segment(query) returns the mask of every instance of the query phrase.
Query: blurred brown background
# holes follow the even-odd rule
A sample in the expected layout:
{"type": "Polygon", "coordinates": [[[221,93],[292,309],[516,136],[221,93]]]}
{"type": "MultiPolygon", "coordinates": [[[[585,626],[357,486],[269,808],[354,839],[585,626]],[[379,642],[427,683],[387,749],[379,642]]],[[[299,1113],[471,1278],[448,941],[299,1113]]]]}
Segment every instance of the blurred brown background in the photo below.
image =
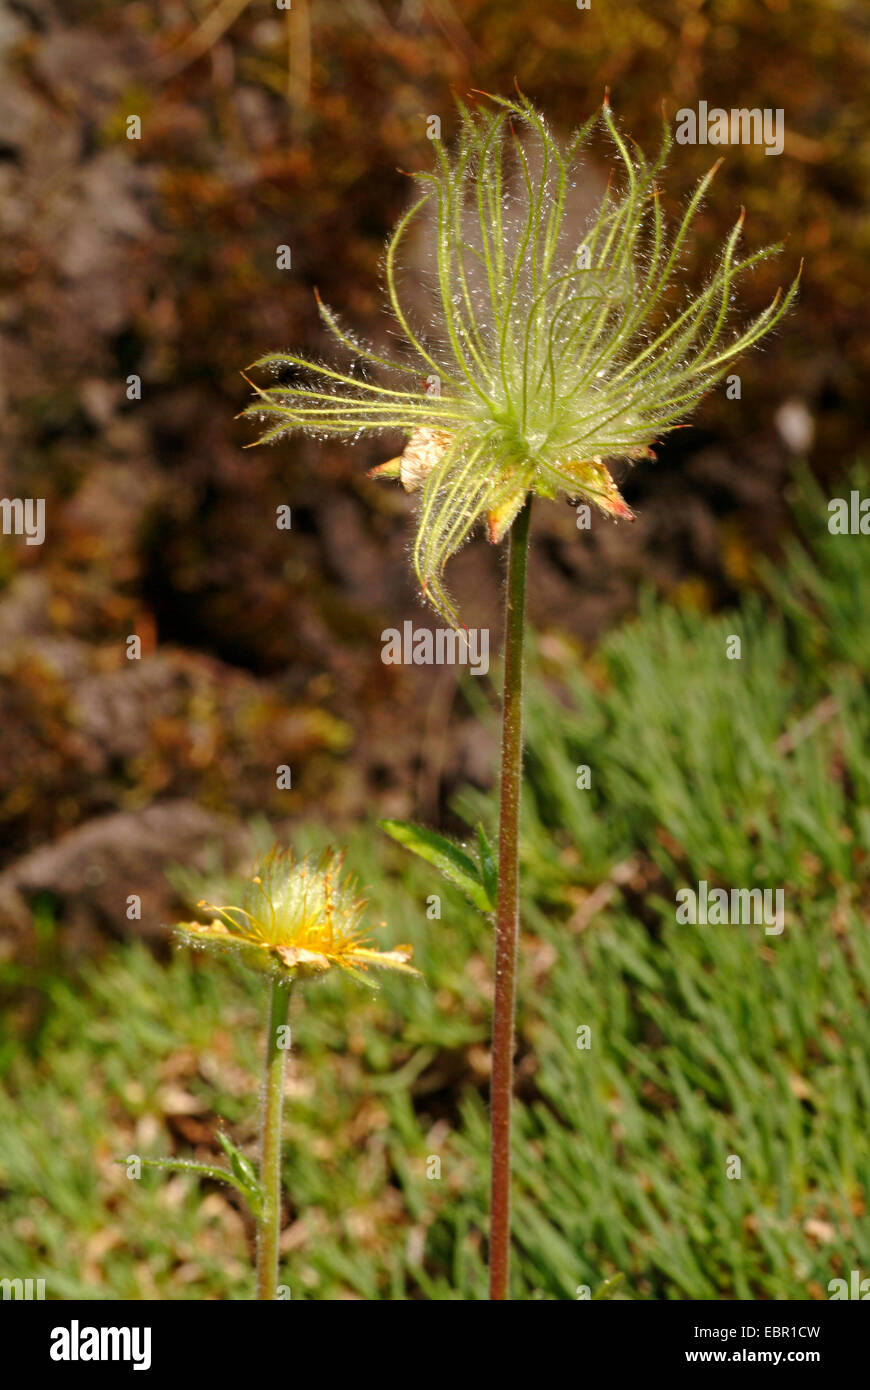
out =
{"type": "MultiPolygon", "coordinates": [[[[759,146],[675,147],[664,182],[671,216],[718,153],[727,157],[700,218],[687,273],[696,281],[744,203],[748,247],[787,238],[785,252],[743,285],[745,311],[757,310],[806,258],[800,307],[773,341],[741,363],[742,400],[718,393],[624,487],[639,522],[578,532],[568,504],[538,506],[529,606],[538,628],[589,642],[631,609],[644,582],[682,602],[718,606],[753,581],[753,555],[775,554],[794,455],[805,453],[829,487],[860,451],[868,382],[870,10],[859,0],[643,0],[593,0],[588,12],[565,0],[516,5],[482,0],[295,0],[287,12],[270,0],[177,0],[123,4],[8,0],[0,9],[6,75],[0,93],[2,495],[46,498],[48,535],[42,548],[0,537],[0,914],[9,937],[33,893],[50,892],[81,931],[125,926],[119,907],[133,879],[149,899],[144,929],[156,932],[168,907],[162,865],[217,838],[232,846],[249,816],[345,818],[378,812],[438,819],[459,781],[488,782],[491,750],[467,714],[455,671],[382,666],[380,631],[421,614],[406,560],[409,500],[364,476],[391,444],[325,445],[302,440],[245,452],[251,426],[234,418],[250,396],[239,370],[268,349],[327,352],[312,288],[364,337],[385,339],[378,266],[388,230],[410,196],[406,170],[428,163],[427,115],[452,128],[452,91],[524,89],[564,131],[589,116],[607,85],[622,124],[649,151],[657,145],[661,106],[783,107],[786,138],[779,158],[759,146]],[[293,767],[293,791],[275,789],[277,764],[293,767]],[[293,507],[292,531],[276,530],[275,508],[293,507]],[[292,271],[276,269],[277,246],[291,246],[292,271]],[[142,637],[142,660],[126,659],[128,635],[142,637]],[[127,400],[127,378],[141,378],[141,400],[127,400]],[[128,116],[141,117],[141,139],[127,139],[128,116]]],[[[498,643],[501,555],[476,541],[452,565],[451,586],[498,643]]]]}

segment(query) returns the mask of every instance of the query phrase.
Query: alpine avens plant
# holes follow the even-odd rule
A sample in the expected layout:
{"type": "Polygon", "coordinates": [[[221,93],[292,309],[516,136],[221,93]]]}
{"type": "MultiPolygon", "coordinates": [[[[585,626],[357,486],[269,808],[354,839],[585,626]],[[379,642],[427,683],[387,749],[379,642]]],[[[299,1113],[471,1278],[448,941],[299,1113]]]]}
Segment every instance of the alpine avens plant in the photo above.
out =
{"type": "Polygon", "coordinates": [[[495,987],[491,1097],[492,1173],[490,1228],[490,1296],[500,1300],[509,1296],[510,1139],[518,911],[523,651],[526,567],[532,497],[584,499],[614,519],[633,519],[607,464],[652,457],[652,446],[686,417],[739,354],[759,341],[786,313],[797,291],[797,279],[750,322],[733,329],[733,303],[738,279],[779,247],[740,255],[741,211],[699,295],[680,294],[679,269],[690,228],[717,166],[702,177],[673,233],[666,228],[657,182],[672,142],[666,121],[659,156],[652,162],[620,133],[608,101],[562,148],[533,104],[520,95],[517,101],[491,97],[486,111],[459,103],[459,136],[453,154],[435,140],[435,168],[415,175],[420,191],[389,239],[385,260],[386,292],[404,347],[389,358],[353,337],[318,299],[324,323],[349,358],[344,368],[276,352],[253,364],[275,374],[276,384],[255,387],[257,399],[246,412],[266,425],[260,443],[297,432],[357,439],[365,432],[399,431],[407,437],[401,455],[372,470],[377,477],[396,479],[418,498],[412,565],[424,597],[444,620],[459,626],[459,614],[444,585],[445,564],[480,523],[491,544],[508,538],[499,842],[497,863],[481,830],[478,861],[442,837],[399,822],[384,823],[389,833],[440,867],[482,910],[495,912],[495,987]],[[617,171],[579,239],[568,206],[581,155],[597,126],[607,133],[617,171]],[[435,287],[429,320],[418,326],[402,299],[401,270],[411,228],[427,213],[435,287]]]}
{"type": "Polygon", "coordinates": [[[204,1176],[231,1185],[246,1202],[257,1226],[257,1299],[270,1300],[277,1298],[281,1201],[282,1118],[285,1062],[291,1040],[287,1017],[293,984],[317,978],[337,966],[366,984],[373,984],[368,970],[373,966],[418,975],[410,963],[410,946],[381,952],[374,947],[362,927],[366,904],[358,897],[354,881],[342,873],[342,857],[328,850],[316,860],[294,860],[291,852],[273,850],[258,863],[236,905],[218,905],[200,901],[198,908],[209,920],[178,923],[175,931],[182,943],[232,957],[245,967],[257,971],[270,982],[270,998],[262,1105],[259,1171],[223,1132],[217,1135],[231,1167],[185,1160],[139,1159],[143,1166],[204,1176]]]}

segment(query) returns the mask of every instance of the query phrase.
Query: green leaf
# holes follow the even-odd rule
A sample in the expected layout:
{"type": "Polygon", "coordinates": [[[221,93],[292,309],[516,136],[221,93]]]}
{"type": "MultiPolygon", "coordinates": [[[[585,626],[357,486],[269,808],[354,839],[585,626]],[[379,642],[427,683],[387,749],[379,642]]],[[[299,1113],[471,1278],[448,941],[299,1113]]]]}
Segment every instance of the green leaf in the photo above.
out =
{"type": "Polygon", "coordinates": [[[592,1296],[592,1301],[607,1301],[611,1299],[624,1279],[624,1272],[619,1272],[603,1282],[592,1296]]]}
{"type": "MultiPolygon", "coordinates": [[[[206,1177],[229,1184],[244,1197],[256,1217],[259,1213],[261,1195],[258,1182],[254,1191],[237,1174],[212,1164],[192,1160],[154,1159],[138,1157],[141,1166],[164,1171],[184,1173],[206,1177]]],[[[128,1162],[128,1158],[119,1158],[114,1161],[123,1165],[128,1162]]]]}
{"type": "Polygon", "coordinates": [[[483,883],[493,911],[497,904],[498,878],[498,869],[496,857],[482,823],[478,823],[477,832],[479,855],[483,883]]]}
{"type": "MultiPolygon", "coordinates": [[[[177,1159],[154,1159],[138,1157],[141,1166],[167,1171],[183,1172],[207,1176],[214,1179],[227,1182],[234,1186],[239,1186],[239,1182],[231,1173],[217,1165],[197,1161],[177,1159]]],[[[115,1161],[119,1163],[125,1163],[129,1160],[121,1158],[115,1161]]]]}
{"type": "Polygon", "coordinates": [[[244,1189],[254,1215],[259,1215],[262,1205],[262,1190],[256,1170],[250,1161],[225,1133],[218,1131],[217,1139],[230,1161],[233,1172],[244,1189]]]}
{"type": "Polygon", "coordinates": [[[380,820],[379,826],[396,841],[436,867],[445,878],[466,893],[475,906],[484,912],[492,911],[492,904],[477,865],[470,857],[450,840],[434,832],[403,821],[391,820],[380,820]]]}

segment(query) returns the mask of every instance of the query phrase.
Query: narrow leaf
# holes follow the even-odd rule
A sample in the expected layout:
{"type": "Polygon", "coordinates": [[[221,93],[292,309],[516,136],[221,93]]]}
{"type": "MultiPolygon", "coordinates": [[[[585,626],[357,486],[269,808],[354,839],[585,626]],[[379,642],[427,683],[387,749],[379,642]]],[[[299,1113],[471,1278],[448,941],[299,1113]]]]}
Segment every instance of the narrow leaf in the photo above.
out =
{"type": "Polygon", "coordinates": [[[467,854],[447,838],[427,829],[403,821],[391,820],[380,820],[379,826],[396,841],[436,867],[445,878],[466,893],[475,906],[484,912],[489,912],[492,905],[477,865],[467,854]]]}
{"type": "MultiPolygon", "coordinates": [[[[228,1183],[248,1199],[249,1194],[244,1184],[232,1173],[216,1165],[196,1161],[186,1160],[155,1159],[139,1158],[141,1166],[167,1171],[193,1174],[208,1177],[214,1180],[228,1183]]],[[[119,1163],[126,1163],[128,1159],[115,1160],[119,1163]]]]}
{"type": "Polygon", "coordinates": [[[592,1301],[607,1301],[611,1299],[624,1279],[624,1272],[619,1272],[603,1282],[592,1296],[592,1301]]]}
{"type": "Polygon", "coordinates": [[[478,823],[477,832],[479,855],[482,878],[485,890],[489,899],[491,908],[495,910],[497,904],[498,872],[497,862],[495,854],[482,824],[478,823]]]}
{"type": "Polygon", "coordinates": [[[225,1133],[218,1131],[217,1139],[230,1161],[233,1172],[245,1190],[255,1214],[259,1212],[262,1202],[262,1191],[256,1170],[250,1161],[225,1133]]]}

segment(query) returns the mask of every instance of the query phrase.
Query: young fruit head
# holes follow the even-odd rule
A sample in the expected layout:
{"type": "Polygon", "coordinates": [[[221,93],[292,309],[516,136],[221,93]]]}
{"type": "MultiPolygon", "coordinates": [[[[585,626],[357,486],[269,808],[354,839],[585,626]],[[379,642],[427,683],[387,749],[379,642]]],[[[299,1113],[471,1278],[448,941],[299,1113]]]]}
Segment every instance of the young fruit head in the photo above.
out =
{"type": "Polygon", "coordinates": [[[440,615],[455,625],[459,617],[443,585],[443,567],[481,521],[492,544],[501,541],[529,494],[587,499],[613,518],[632,519],[607,463],[652,457],[652,445],[684,419],[740,353],[757,342],[781,319],[795,296],[798,280],[738,332],[731,329],[733,290],[739,277],[778,247],[738,257],[742,211],[701,293],[672,308],[670,294],[690,226],[717,166],[700,181],[674,234],[667,235],[656,182],[672,142],[667,122],[658,158],[651,162],[620,133],[608,100],[562,149],[531,102],[492,97],[493,111],[459,106],[460,130],[454,153],[435,140],[436,168],[416,175],[422,194],[401,218],[388,244],[385,266],[388,301],[408,348],[404,358],[390,360],[357,341],[318,300],[323,321],[353,359],[348,371],[277,352],[253,364],[282,375],[281,383],[261,389],[247,412],[268,424],[260,443],[303,429],[317,436],[357,437],[364,431],[401,430],[408,438],[401,455],[371,471],[378,477],[395,478],[418,499],[413,565],[424,595],[440,615]],[[410,229],[426,208],[431,212],[436,307],[424,331],[413,328],[400,296],[400,263],[410,229]],[[580,153],[599,124],[609,137],[618,169],[578,244],[566,206],[580,153]]]}

